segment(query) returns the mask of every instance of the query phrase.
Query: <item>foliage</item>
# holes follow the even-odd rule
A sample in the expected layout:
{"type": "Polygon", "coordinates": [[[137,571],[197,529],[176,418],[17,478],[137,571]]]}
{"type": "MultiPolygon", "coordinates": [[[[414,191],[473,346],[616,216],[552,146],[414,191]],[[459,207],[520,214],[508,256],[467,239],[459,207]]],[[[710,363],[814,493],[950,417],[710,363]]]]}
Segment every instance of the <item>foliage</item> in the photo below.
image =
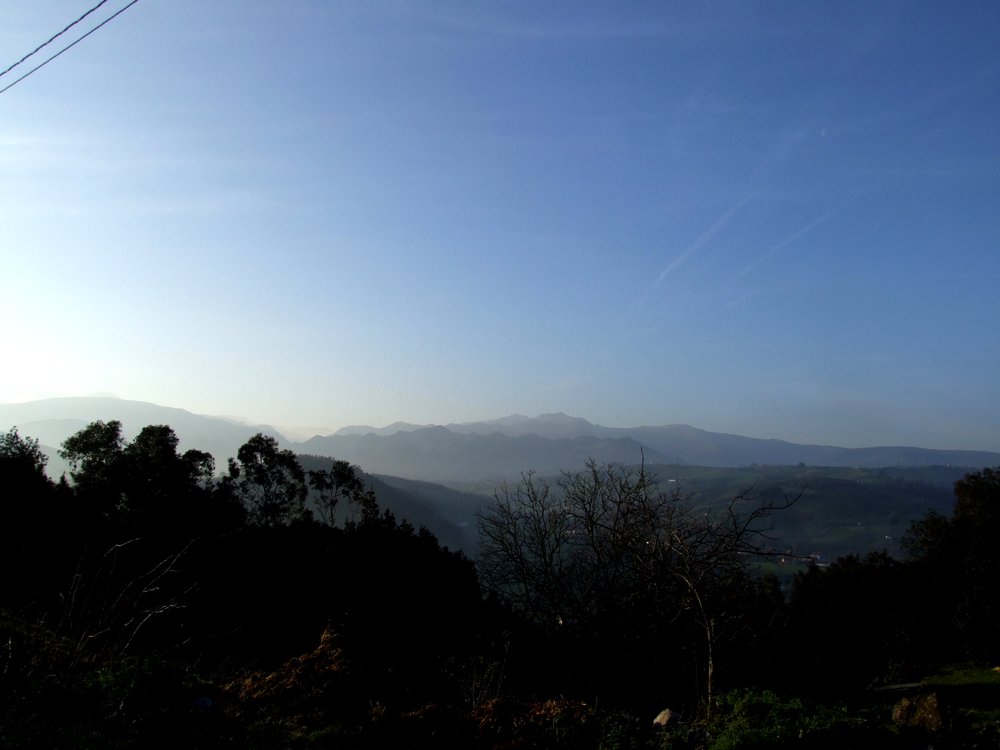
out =
{"type": "Polygon", "coordinates": [[[761,691],[742,689],[730,692],[720,697],[718,710],[706,728],[708,750],[767,750],[781,748],[826,746],[831,739],[839,739],[838,745],[851,746],[851,738],[858,742],[859,730],[866,729],[864,721],[849,716],[845,708],[839,707],[809,705],[797,697],[785,698],[768,689],[761,691]]]}
{"type": "Polygon", "coordinates": [[[68,487],[55,487],[45,474],[46,457],[36,440],[21,437],[16,428],[0,435],[0,570],[0,607],[22,606],[44,595],[38,589],[49,591],[54,578],[60,570],[60,543],[64,528],[73,522],[67,503],[68,487]]]}
{"type": "Polygon", "coordinates": [[[232,698],[233,714],[239,716],[244,723],[280,725],[290,734],[305,735],[310,727],[327,726],[336,721],[357,719],[367,709],[367,700],[357,688],[357,679],[353,678],[342,648],[337,645],[337,636],[328,629],[323,632],[318,646],[312,651],[289,660],[272,672],[247,672],[225,686],[223,691],[232,698]]]}
{"type": "Polygon", "coordinates": [[[168,425],[145,426],[131,442],[125,442],[119,421],[105,423],[98,421],[89,425],[64,441],[60,454],[70,463],[72,477],[79,499],[114,525],[137,532],[145,536],[174,537],[174,542],[183,541],[200,523],[218,529],[240,524],[242,519],[222,493],[216,493],[214,483],[214,460],[209,453],[193,449],[179,454],[177,436],[168,425]]]}
{"type": "Polygon", "coordinates": [[[95,656],[79,641],[62,637],[45,627],[8,615],[0,617],[0,634],[6,646],[0,659],[0,749],[70,747],[88,749],[149,747],[152,740],[164,747],[212,746],[240,730],[219,717],[207,717],[205,696],[212,689],[185,665],[146,655],[105,660],[95,656]]]}
{"type": "Polygon", "coordinates": [[[21,481],[27,477],[33,477],[40,480],[45,477],[45,466],[48,459],[41,449],[37,439],[22,438],[16,427],[0,435],[0,471],[7,481],[21,481]]]}
{"type": "Polygon", "coordinates": [[[552,698],[521,703],[515,703],[498,699],[488,701],[475,709],[473,713],[481,737],[489,742],[484,746],[564,748],[593,748],[597,750],[636,750],[657,747],[659,738],[652,725],[641,721],[631,712],[610,708],[602,708],[585,701],[562,698],[552,698]]]}
{"type": "Polygon", "coordinates": [[[114,420],[107,423],[97,420],[64,441],[60,454],[71,466],[71,476],[78,487],[96,488],[105,485],[112,488],[116,483],[118,464],[125,444],[120,421],[114,420]]]}
{"type": "Polygon", "coordinates": [[[1000,657],[1000,645],[997,641],[996,624],[1000,619],[1000,547],[996,544],[1000,533],[1000,467],[970,473],[955,483],[955,508],[950,518],[931,512],[914,524],[903,539],[904,549],[931,585],[940,587],[945,596],[945,609],[938,614],[952,613],[951,619],[944,624],[954,641],[963,648],[964,656],[993,659],[1000,657]]]}
{"type": "Polygon", "coordinates": [[[904,681],[920,670],[928,654],[928,639],[917,628],[926,616],[926,591],[921,595],[921,585],[913,570],[883,553],[872,553],[865,557],[849,556],[839,559],[826,568],[814,567],[796,576],[790,593],[789,612],[790,621],[785,644],[789,665],[789,678],[809,693],[833,695],[862,690],[887,682],[904,681]]]}
{"type": "Polygon", "coordinates": [[[287,449],[280,449],[276,438],[258,433],[239,448],[236,459],[230,459],[228,479],[246,508],[251,522],[263,526],[275,526],[289,523],[304,516],[305,512],[304,502],[308,491],[305,475],[293,452],[287,449]]]}
{"type": "Polygon", "coordinates": [[[370,520],[378,516],[378,510],[374,493],[366,488],[360,477],[358,468],[345,461],[334,459],[330,469],[317,469],[308,471],[309,483],[315,493],[317,510],[322,521],[332,526],[337,525],[337,509],[341,499],[353,505],[354,513],[348,517],[348,522],[353,523],[359,520],[370,520]]]}

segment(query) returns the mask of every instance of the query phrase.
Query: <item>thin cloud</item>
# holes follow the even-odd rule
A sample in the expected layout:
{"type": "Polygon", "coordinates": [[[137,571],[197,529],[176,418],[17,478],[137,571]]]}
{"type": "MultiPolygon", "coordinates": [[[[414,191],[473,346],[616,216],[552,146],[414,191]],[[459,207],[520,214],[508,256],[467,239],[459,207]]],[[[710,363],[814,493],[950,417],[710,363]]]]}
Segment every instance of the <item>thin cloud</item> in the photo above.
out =
{"type": "Polygon", "coordinates": [[[818,227],[844,210],[850,205],[869,193],[869,189],[842,203],[830,211],[809,223],[772,247],[741,270],[734,278],[738,280],[755,268],[769,259],[784,248],[818,227]]]}

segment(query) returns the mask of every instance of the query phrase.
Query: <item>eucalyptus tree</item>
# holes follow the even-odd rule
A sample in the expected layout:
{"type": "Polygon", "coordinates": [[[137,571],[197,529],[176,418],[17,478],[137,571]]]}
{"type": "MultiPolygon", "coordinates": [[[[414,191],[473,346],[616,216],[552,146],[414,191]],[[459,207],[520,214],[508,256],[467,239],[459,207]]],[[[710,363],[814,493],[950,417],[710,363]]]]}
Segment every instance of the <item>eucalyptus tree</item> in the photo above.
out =
{"type": "Polygon", "coordinates": [[[276,438],[258,432],[239,448],[236,459],[229,458],[227,481],[246,507],[249,521],[255,525],[268,526],[279,526],[306,517],[305,502],[308,492],[306,476],[294,453],[290,450],[280,448],[276,438]]]}
{"type": "MultiPolygon", "coordinates": [[[[343,500],[353,506],[353,516],[360,516],[362,520],[371,519],[379,514],[374,492],[367,488],[358,473],[358,469],[347,461],[334,459],[330,468],[308,471],[309,484],[315,492],[315,504],[321,520],[331,526],[336,526],[338,508],[343,500]]],[[[353,518],[349,515],[345,520],[352,522],[353,518]]]]}

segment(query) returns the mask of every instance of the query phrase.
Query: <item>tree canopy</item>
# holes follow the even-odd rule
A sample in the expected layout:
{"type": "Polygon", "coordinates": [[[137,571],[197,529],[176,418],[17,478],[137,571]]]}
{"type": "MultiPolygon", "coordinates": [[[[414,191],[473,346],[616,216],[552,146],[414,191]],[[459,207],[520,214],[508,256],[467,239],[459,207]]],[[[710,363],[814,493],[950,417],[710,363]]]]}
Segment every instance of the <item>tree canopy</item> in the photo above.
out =
{"type": "Polygon", "coordinates": [[[237,494],[247,508],[251,522],[265,526],[275,526],[285,524],[304,517],[308,487],[305,474],[293,452],[287,449],[281,449],[273,436],[257,433],[239,448],[236,459],[230,459],[227,481],[234,487],[237,494]]]}

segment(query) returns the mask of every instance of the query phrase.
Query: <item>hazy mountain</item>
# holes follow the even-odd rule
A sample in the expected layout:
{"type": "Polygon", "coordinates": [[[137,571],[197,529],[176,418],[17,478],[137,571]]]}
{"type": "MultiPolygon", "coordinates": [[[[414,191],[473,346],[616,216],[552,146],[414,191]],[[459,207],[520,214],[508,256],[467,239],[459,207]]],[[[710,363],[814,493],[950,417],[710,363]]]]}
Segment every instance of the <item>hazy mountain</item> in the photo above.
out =
{"type": "Polygon", "coordinates": [[[716,467],[731,467],[755,464],[784,465],[801,463],[812,466],[855,466],[862,467],[956,465],[978,469],[988,465],[1000,464],[1000,453],[979,451],[937,450],[900,446],[860,448],[797,444],[781,440],[753,438],[730,434],[709,432],[686,425],[673,425],[658,427],[614,428],[600,428],[598,433],[615,436],[628,436],[662,453],[680,456],[685,463],[716,467]]]}
{"type": "Polygon", "coordinates": [[[445,519],[463,529],[475,528],[476,523],[476,512],[485,499],[483,495],[453,489],[439,484],[418,480],[413,480],[387,475],[376,475],[377,478],[386,484],[402,490],[432,506],[445,519]]]}
{"type": "MultiPolygon", "coordinates": [[[[426,436],[425,429],[444,430],[457,435],[488,437],[498,435],[513,438],[540,438],[553,441],[578,440],[629,440],[645,449],[647,461],[659,461],[658,456],[669,456],[673,462],[712,467],[737,467],[755,464],[774,465],[856,466],[863,467],[954,465],[977,469],[989,465],[1000,465],[1000,453],[980,451],[938,450],[900,446],[860,448],[798,444],[775,439],[752,438],[733,434],[710,432],[687,425],[645,426],[625,428],[607,427],[561,413],[552,413],[533,418],[517,414],[496,420],[455,424],[434,428],[405,425],[410,435],[426,436]]],[[[413,443],[409,440],[399,440],[379,447],[371,440],[363,448],[352,444],[350,450],[362,450],[378,459],[386,472],[415,476],[406,473],[416,456],[404,454],[413,443]]],[[[535,440],[531,443],[538,452],[536,460],[521,466],[544,472],[551,461],[543,445],[535,440]]],[[[380,431],[365,428],[372,438],[387,437],[400,432],[402,422],[380,431]]],[[[424,446],[433,454],[449,445],[438,431],[434,447],[424,446]]],[[[583,466],[584,456],[560,468],[573,470],[583,466]]],[[[361,433],[349,433],[353,428],[345,428],[337,433],[339,437],[358,437],[361,433]]],[[[464,443],[463,459],[468,459],[472,444],[464,443]]],[[[623,460],[632,464],[640,460],[637,448],[634,456],[623,460]]],[[[434,477],[420,473],[421,478],[443,478],[436,466],[434,477]]],[[[453,480],[463,478],[468,472],[461,471],[452,475],[453,480]]],[[[564,451],[560,455],[573,456],[572,452],[564,451]]]]}
{"type": "MultiPolygon", "coordinates": [[[[644,426],[625,428],[607,427],[559,412],[536,416],[512,415],[494,420],[435,426],[397,422],[382,428],[363,426],[346,427],[327,437],[316,436],[301,443],[291,443],[271,427],[251,424],[229,417],[212,417],[138,401],[96,397],[48,399],[20,404],[0,404],[0,430],[17,425],[23,435],[38,438],[42,444],[55,449],[67,437],[93,420],[121,419],[127,438],[147,424],[169,424],[178,434],[182,447],[211,451],[220,467],[255,432],[275,435],[283,445],[304,453],[334,456],[355,463],[368,472],[438,482],[517,479],[524,470],[547,474],[579,470],[590,456],[600,462],[636,463],[645,455],[646,461],[716,467],[767,465],[849,466],[865,467],[955,465],[974,469],[1000,464],[1000,452],[937,450],[900,446],[857,448],[802,444],[705,431],[688,425],[644,426]]],[[[52,472],[58,476],[57,459],[53,459],[52,472]]]]}
{"type": "MultiPolygon", "coordinates": [[[[589,456],[601,462],[636,463],[641,459],[643,447],[631,437],[610,438],[587,436],[552,439],[529,433],[515,437],[495,431],[488,434],[464,434],[440,426],[421,428],[407,432],[399,431],[392,435],[356,434],[315,437],[296,447],[299,452],[334,456],[360,465],[367,471],[430,481],[468,480],[518,477],[522,472],[531,470],[540,473],[556,473],[561,470],[580,468],[589,456]]],[[[648,460],[669,461],[668,457],[654,450],[646,449],[648,460]]]]}
{"type": "Polygon", "coordinates": [[[410,432],[430,425],[419,425],[398,421],[385,427],[379,428],[366,425],[357,425],[344,427],[339,429],[333,434],[338,435],[359,435],[374,434],[380,436],[387,436],[392,435],[398,432],[410,432]]]}
{"type": "MultiPolygon", "coordinates": [[[[591,423],[585,419],[569,416],[563,413],[551,413],[533,417],[516,414],[492,420],[446,424],[445,428],[455,433],[464,434],[489,435],[495,433],[515,437],[532,434],[547,438],[569,438],[587,436],[610,436],[608,429],[591,423]]],[[[359,435],[374,434],[380,436],[392,435],[398,432],[412,432],[423,428],[436,427],[440,425],[422,425],[403,422],[397,422],[381,428],[365,425],[348,426],[339,429],[333,434],[340,435],[359,435]]]]}
{"type": "MultiPolygon", "coordinates": [[[[271,427],[241,422],[229,417],[215,417],[195,414],[183,409],[167,407],[145,402],[103,397],[55,398],[16,404],[0,404],[0,430],[6,431],[15,425],[22,436],[37,438],[43,445],[55,450],[68,437],[91,422],[121,420],[124,436],[131,440],[144,426],[165,424],[172,427],[179,438],[181,451],[193,448],[210,452],[216,459],[217,468],[224,468],[228,458],[236,455],[237,450],[250,437],[259,432],[275,436],[282,444],[287,445],[288,441],[271,427]]],[[[54,456],[49,465],[50,474],[57,476],[62,473],[64,464],[54,456]]]]}
{"type": "Polygon", "coordinates": [[[445,425],[425,424],[416,424],[398,421],[385,427],[378,428],[370,425],[353,425],[340,428],[333,434],[338,435],[359,435],[374,434],[380,436],[392,435],[398,432],[412,432],[420,429],[443,426],[454,433],[486,435],[497,433],[514,437],[529,434],[534,434],[548,438],[566,438],[584,436],[594,436],[607,429],[593,424],[582,418],[572,417],[562,413],[552,413],[533,417],[516,414],[492,420],[457,423],[450,423],[445,425]]]}
{"type": "Polygon", "coordinates": [[[549,413],[532,418],[521,415],[515,415],[491,421],[450,424],[447,428],[456,432],[468,434],[489,434],[496,432],[513,437],[532,434],[551,439],[559,439],[591,436],[604,437],[614,437],[606,429],[577,417],[572,417],[562,413],[549,413]]]}

